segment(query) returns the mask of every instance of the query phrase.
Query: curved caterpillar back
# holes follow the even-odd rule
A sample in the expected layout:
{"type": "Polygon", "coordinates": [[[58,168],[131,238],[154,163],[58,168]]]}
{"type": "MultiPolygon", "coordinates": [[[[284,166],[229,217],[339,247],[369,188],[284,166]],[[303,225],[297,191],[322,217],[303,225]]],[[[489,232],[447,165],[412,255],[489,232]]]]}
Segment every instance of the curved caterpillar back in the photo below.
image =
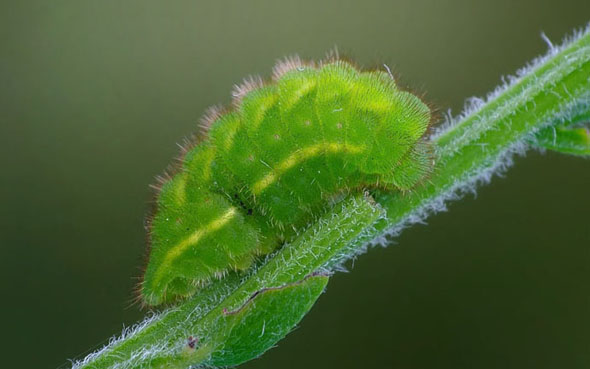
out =
{"type": "Polygon", "coordinates": [[[192,294],[203,284],[232,270],[243,270],[249,267],[257,256],[269,253],[294,236],[333,204],[340,194],[375,187],[403,190],[412,189],[429,171],[428,146],[423,137],[430,121],[430,110],[420,99],[410,93],[399,90],[389,75],[380,71],[361,72],[345,61],[332,60],[316,66],[292,58],[275,66],[272,83],[266,84],[252,78],[234,90],[234,109],[223,114],[215,112],[204,119],[206,138],[185,153],[181,171],[162,184],[157,203],[157,210],[150,226],[151,254],[140,290],[145,303],[154,305],[192,294]]]}

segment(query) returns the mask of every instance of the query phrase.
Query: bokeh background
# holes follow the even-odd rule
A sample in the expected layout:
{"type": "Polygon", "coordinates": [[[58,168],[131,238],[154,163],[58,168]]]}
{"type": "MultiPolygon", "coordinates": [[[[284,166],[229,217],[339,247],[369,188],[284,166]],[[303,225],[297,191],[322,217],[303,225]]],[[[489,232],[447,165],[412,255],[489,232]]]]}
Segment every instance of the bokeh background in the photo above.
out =
{"type": "MultiPolygon", "coordinates": [[[[554,42],[589,21],[590,4],[587,0],[403,1],[275,1],[235,1],[71,0],[31,1],[3,1],[0,5],[0,345],[3,368],[57,368],[142,318],[145,313],[130,303],[144,255],[143,219],[151,201],[148,185],[177,152],[176,143],[195,130],[198,118],[209,105],[229,102],[231,86],[250,73],[268,76],[275,59],[294,53],[316,59],[335,46],[367,68],[387,63],[401,83],[422,94],[442,112],[459,112],[465,97],[486,94],[508,74],[548,48],[539,35],[542,30],[554,42]]],[[[357,260],[351,273],[339,273],[299,328],[266,355],[242,367],[254,368],[590,368],[590,160],[533,152],[518,160],[508,173],[461,201],[450,204],[450,211],[431,217],[428,225],[409,228],[387,248],[376,248],[357,260]]]]}

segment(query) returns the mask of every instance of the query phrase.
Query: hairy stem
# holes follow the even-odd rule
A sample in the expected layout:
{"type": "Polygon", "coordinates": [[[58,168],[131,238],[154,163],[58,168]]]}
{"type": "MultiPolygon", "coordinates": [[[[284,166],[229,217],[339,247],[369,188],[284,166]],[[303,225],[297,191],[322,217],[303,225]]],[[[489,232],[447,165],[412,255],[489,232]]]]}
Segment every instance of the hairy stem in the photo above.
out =
{"type": "Polygon", "coordinates": [[[186,368],[191,364],[202,364],[218,366],[236,365],[259,355],[288,333],[309,309],[322,292],[327,280],[331,260],[341,258],[348,253],[351,245],[363,246],[375,231],[373,226],[384,214],[378,205],[363,196],[354,196],[343,200],[330,212],[316,221],[314,225],[293,242],[268,257],[245,276],[231,274],[203,289],[195,296],[151,319],[145,324],[78,366],[88,368],[186,368]],[[255,331],[255,340],[248,336],[255,331]]]}
{"type": "Polygon", "coordinates": [[[381,227],[395,232],[403,223],[425,215],[424,211],[435,210],[442,205],[441,200],[455,196],[458,191],[469,191],[476,182],[489,180],[490,175],[509,164],[511,154],[526,149],[526,143],[544,128],[553,124],[570,121],[571,117],[583,117],[588,115],[590,103],[590,33],[586,32],[572,43],[567,44],[558,51],[553,49],[548,56],[537,61],[535,65],[524,70],[522,76],[490,96],[486,102],[466,113],[461,120],[438,133],[433,139],[436,145],[437,171],[425,186],[409,194],[389,193],[379,196],[378,201],[387,211],[387,219],[381,227]]]}
{"type": "Polygon", "coordinates": [[[368,241],[383,242],[385,235],[395,234],[402,228],[444,207],[444,202],[472,189],[476,183],[489,180],[490,176],[508,165],[512,154],[524,151],[527,144],[543,146],[544,129],[590,116],[590,35],[588,31],[558,49],[551,49],[548,55],[524,70],[509,84],[502,87],[433,136],[435,170],[427,182],[409,193],[378,192],[373,194],[376,204],[366,197],[351,197],[344,200],[331,212],[320,219],[295,241],[268,257],[245,276],[232,274],[212,284],[195,296],[147,320],[136,328],[80,362],[74,364],[74,368],[186,368],[191,365],[220,366],[235,365],[258,356],[284,336],[306,313],[321,293],[331,272],[344,261],[362,252],[368,241]]]}

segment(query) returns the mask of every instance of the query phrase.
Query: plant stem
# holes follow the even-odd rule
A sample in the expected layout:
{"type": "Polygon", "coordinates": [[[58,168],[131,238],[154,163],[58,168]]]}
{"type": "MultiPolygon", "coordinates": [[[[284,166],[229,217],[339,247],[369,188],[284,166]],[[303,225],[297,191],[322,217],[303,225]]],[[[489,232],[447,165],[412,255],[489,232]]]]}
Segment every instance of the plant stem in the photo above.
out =
{"type": "Polygon", "coordinates": [[[380,228],[394,233],[406,223],[425,216],[430,211],[435,211],[441,208],[443,200],[455,197],[458,192],[470,191],[478,181],[486,182],[494,172],[504,169],[510,162],[510,156],[516,152],[523,152],[528,138],[532,138],[538,131],[552,123],[566,121],[571,116],[588,116],[590,100],[590,32],[586,33],[554,54],[539,61],[533,66],[528,68],[523,76],[490,97],[487,102],[466,115],[458,122],[453,124],[433,138],[436,147],[437,169],[427,185],[409,194],[387,193],[378,197],[378,202],[387,210],[387,219],[380,228]]]}

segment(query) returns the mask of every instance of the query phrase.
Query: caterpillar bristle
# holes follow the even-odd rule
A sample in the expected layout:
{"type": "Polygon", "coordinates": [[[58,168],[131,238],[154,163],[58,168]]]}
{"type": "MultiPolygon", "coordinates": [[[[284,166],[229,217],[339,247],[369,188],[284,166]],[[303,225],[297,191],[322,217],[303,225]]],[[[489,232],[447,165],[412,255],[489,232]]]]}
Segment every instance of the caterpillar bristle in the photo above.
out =
{"type": "Polygon", "coordinates": [[[391,68],[385,63],[382,64],[382,65],[385,70],[387,74],[394,83],[395,83],[396,79],[395,78],[391,68]]]}
{"type": "Polygon", "coordinates": [[[191,135],[190,137],[186,137],[179,143],[177,145],[179,149],[179,153],[174,159],[176,165],[173,170],[176,173],[182,168],[186,155],[194,148],[198,141],[197,135],[191,135]]]}
{"type": "Polygon", "coordinates": [[[326,53],[324,58],[320,61],[320,65],[322,65],[334,63],[342,59],[340,55],[340,53],[337,46],[332,47],[334,48],[329,49],[326,53]]]}
{"type": "Polygon", "coordinates": [[[172,179],[175,173],[176,172],[172,169],[177,166],[175,165],[169,165],[167,169],[165,170],[160,174],[155,176],[154,178],[155,182],[149,185],[150,188],[156,192],[156,196],[161,190],[165,183],[172,179]]]}
{"type": "Polygon", "coordinates": [[[299,56],[295,54],[278,60],[272,70],[272,78],[273,82],[277,82],[281,77],[290,71],[295,70],[301,70],[307,67],[315,67],[315,63],[312,61],[306,61],[302,60],[299,56]]]}
{"type": "Polygon", "coordinates": [[[239,84],[235,84],[233,88],[231,93],[232,97],[232,105],[235,109],[239,107],[244,96],[250,92],[256,89],[263,88],[264,84],[262,77],[256,75],[252,75],[247,77],[239,84]]]}
{"type": "Polygon", "coordinates": [[[142,297],[142,281],[136,283],[133,288],[132,291],[132,295],[130,299],[127,303],[127,304],[126,308],[130,308],[134,306],[137,306],[142,310],[147,307],[147,303],[146,305],[143,295],[142,297]]]}
{"type": "Polygon", "coordinates": [[[222,105],[217,104],[207,108],[205,112],[199,120],[198,125],[199,132],[202,136],[206,136],[212,124],[217,120],[224,114],[225,110],[222,105]]]}

